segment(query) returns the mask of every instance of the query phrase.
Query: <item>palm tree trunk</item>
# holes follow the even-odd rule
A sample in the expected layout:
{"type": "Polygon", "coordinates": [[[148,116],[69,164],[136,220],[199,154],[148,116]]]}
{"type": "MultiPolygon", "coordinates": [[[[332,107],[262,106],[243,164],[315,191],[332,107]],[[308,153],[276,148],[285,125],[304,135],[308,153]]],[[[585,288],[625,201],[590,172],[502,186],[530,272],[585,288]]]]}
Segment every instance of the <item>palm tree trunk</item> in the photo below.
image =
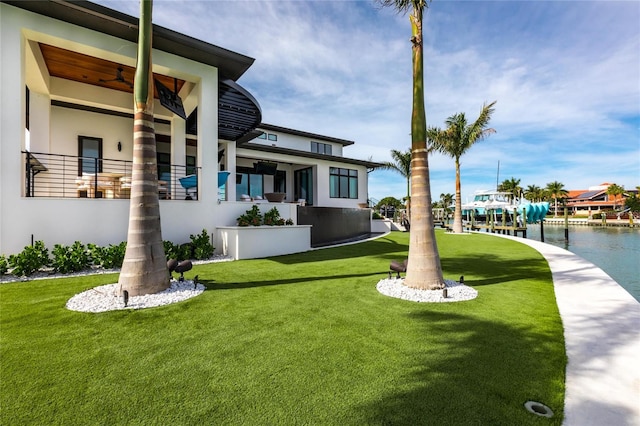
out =
{"type": "Polygon", "coordinates": [[[413,79],[412,143],[411,176],[411,226],[408,263],[405,285],[415,288],[424,289],[438,289],[444,287],[444,282],[437,245],[435,239],[434,222],[432,213],[429,172],[428,155],[426,140],[426,116],[424,102],[423,55],[422,32],[422,10],[414,8],[413,12],[410,16],[412,27],[413,79]]]}
{"type": "Polygon", "coordinates": [[[119,280],[120,294],[126,290],[130,296],[157,293],[169,287],[170,281],[162,239],[161,232],[156,156],[156,146],[153,115],[153,85],[151,63],[152,29],[151,19],[152,13],[152,0],[141,0],[140,11],[138,58],[134,84],[134,128],[132,178],[127,244],[125,256],[119,280]]]}
{"type": "Polygon", "coordinates": [[[452,229],[454,233],[462,233],[463,231],[462,223],[461,192],[460,164],[458,158],[455,159],[456,177],[456,198],[454,216],[453,227],[452,229]]]}

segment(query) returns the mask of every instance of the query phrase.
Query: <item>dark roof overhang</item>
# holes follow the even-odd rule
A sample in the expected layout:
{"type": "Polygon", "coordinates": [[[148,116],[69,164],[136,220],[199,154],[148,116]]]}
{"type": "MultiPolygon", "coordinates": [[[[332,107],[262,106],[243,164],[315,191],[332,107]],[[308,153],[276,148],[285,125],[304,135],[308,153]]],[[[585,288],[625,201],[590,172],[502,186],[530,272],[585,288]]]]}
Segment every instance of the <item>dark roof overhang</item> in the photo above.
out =
{"type": "MultiPolygon", "coordinates": [[[[237,147],[240,148],[263,152],[273,153],[277,154],[316,159],[330,161],[336,163],[341,163],[357,165],[366,167],[369,169],[375,169],[383,166],[383,164],[371,161],[354,159],[310,152],[260,144],[254,143],[246,143],[237,147]]],[[[290,162],[289,160],[283,160],[283,162],[290,162]]]]}
{"type": "Polygon", "coordinates": [[[289,134],[304,137],[318,141],[322,141],[338,143],[344,146],[346,146],[354,144],[354,141],[336,138],[303,131],[278,126],[265,123],[261,123],[259,127],[263,130],[269,131],[270,130],[289,134]]]}
{"type": "MultiPolygon", "coordinates": [[[[239,141],[241,144],[256,137],[263,132],[254,130],[260,123],[262,118],[261,109],[255,98],[245,89],[231,79],[219,80],[218,97],[218,138],[230,141],[239,141]]],[[[197,107],[187,119],[187,133],[193,134],[197,134],[197,107]]]]}
{"type": "MultiPolygon", "coordinates": [[[[138,39],[138,19],[125,14],[88,1],[80,0],[69,1],[61,0],[2,0],[2,2],[29,11],[76,25],[136,43],[138,39]]],[[[255,59],[211,44],[154,24],[153,29],[153,48],[173,54],[208,65],[217,67],[221,75],[234,81],[241,77],[244,73],[253,63],[255,59]]]]}

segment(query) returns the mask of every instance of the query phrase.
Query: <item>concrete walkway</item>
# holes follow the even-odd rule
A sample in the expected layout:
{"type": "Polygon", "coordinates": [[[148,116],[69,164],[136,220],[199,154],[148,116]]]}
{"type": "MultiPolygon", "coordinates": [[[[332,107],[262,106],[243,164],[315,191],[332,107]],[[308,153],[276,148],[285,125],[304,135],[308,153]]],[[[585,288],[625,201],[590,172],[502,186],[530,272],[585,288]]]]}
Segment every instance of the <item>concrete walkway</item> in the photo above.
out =
{"type": "Polygon", "coordinates": [[[532,240],[496,234],[498,236],[515,240],[533,247],[545,257],[551,269],[556,297],[563,324],[568,363],[566,373],[565,413],[564,426],[626,426],[640,426],[640,303],[603,271],[588,261],[562,248],[532,240]]]}

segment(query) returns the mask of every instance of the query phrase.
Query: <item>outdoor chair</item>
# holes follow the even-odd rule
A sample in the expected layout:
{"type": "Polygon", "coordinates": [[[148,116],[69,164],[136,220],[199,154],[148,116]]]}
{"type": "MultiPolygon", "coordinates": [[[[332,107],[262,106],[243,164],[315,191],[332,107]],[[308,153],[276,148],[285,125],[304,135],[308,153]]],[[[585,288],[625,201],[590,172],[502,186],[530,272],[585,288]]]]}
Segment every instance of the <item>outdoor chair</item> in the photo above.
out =
{"type": "Polygon", "coordinates": [[[179,179],[181,186],[185,189],[186,193],[186,200],[197,199],[197,186],[198,184],[197,175],[193,174],[192,175],[188,175],[179,179]],[[190,191],[193,190],[193,198],[190,191]]]}

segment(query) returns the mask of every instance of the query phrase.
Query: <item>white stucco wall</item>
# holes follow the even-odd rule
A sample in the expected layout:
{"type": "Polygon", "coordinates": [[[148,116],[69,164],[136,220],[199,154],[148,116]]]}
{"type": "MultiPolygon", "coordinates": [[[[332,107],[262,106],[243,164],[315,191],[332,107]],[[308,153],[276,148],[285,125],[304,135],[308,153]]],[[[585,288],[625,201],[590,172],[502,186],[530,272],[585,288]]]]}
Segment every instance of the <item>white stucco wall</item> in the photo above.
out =
{"type": "Polygon", "coordinates": [[[314,139],[280,132],[260,129],[264,131],[265,133],[277,135],[277,141],[273,141],[265,139],[256,138],[251,141],[253,143],[290,149],[294,149],[302,151],[311,152],[311,143],[312,141],[324,143],[332,146],[332,155],[337,156],[343,156],[343,145],[336,143],[318,139],[314,139]]]}
{"type": "Polygon", "coordinates": [[[230,256],[237,260],[259,258],[289,254],[307,251],[311,249],[311,225],[294,226],[224,227],[218,228],[218,239],[223,254],[230,256]]]}
{"type": "MultiPolygon", "coordinates": [[[[132,94],[50,77],[38,48],[39,42],[135,67],[136,48],[135,44],[0,3],[0,254],[18,253],[33,240],[43,240],[48,247],[78,241],[103,245],[118,243],[126,239],[129,207],[129,199],[25,198],[25,168],[21,152],[27,148],[34,152],[77,155],[78,135],[103,138],[103,158],[130,160],[133,142],[132,119],[51,105],[51,101],[59,101],[132,114],[132,94]],[[30,88],[30,129],[27,136],[25,121],[25,86],[30,88]],[[122,143],[122,151],[117,150],[118,141],[122,143]]],[[[236,147],[236,142],[218,141],[218,73],[216,68],[163,52],[153,50],[153,71],[185,80],[181,95],[187,114],[198,107],[197,151],[184,145],[185,123],[155,102],[154,115],[172,124],[157,124],[156,132],[172,136],[172,164],[183,164],[185,154],[197,156],[201,182],[197,201],[161,200],[160,205],[163,238],[178,243],[187,242],[190,234],[199,233],[204,229],[213,234],[217,226],[235,226],[235,219],[251,207],[251,203],[235,203],[235,176],[229,176],[227,188],[228,202],[218,203],[217,173],[219,148],[226,147],[225,162],[227,170],[236,170],[236,155],[247,158],[238,160],[238,165],[251,165],[258,159],[278,161],[280,169],[287,172],[287,201],[294,201],[294,170],[307,167],[314,168],[314,205],[352,207],[366,200],[367,173],[364,167],[285,155],[261,153],[236,147]],[[328,190],[330,166],[359,169],[359,199],[330,199],[328,190]]],[[[310,152],[310,139],[279,133],[277,145],[310,152]]],[[[282,217],[296,219],[296,204],[277,204],[282,217]]],[[[342,156],[342,145],[332,143],[334,156],[342,156]]],[[[265,190],[271,187],[267,176],[265,190]]],[[[260,209],[273,207],[265,203],[260,209]]]]}
{"type": "MultiPolygon", "coordinates": [[[[0,167],[0,254],[11,254],[21,251],[32,239],[44,241],[50,247],[57,243],[69,244],[76,240],[103,245],[126,240],[129,200],[108,199],[48,198],[24,198],[24,164],[21,151],[26,149],[25,112],[25,85],[30,87],[30,150],[37,152],[77,155],[78,135],[103,138],[103,158],[130,160],[132,151],[132,119],[58,107],[50,107],[51,99],[102,108],[131,114],[133,103],[131,94],[49,77],[37,49],[37,41],[135,67],[136,44],[32,13],[0,3],[0,80],[1,84],[0,167]],[[122,142],[122,152],[117,151],[117,142],[122,142]]],[[[201,116],[197,155],[203,181],[214,184],[201,186],[198,201],[161,201],[161,216],[164,238],[177,242],[187,242],[189,234],[205,229],[214,232],[217,195],[217,98],[218,76],[216,68],[163,52],[153,51],[154,72],[187,80],[187,93],[180,92],[191,111],[196,105],[201,116]]],[[[159,124],[157,131],[183,140],[184,125],[171,126],[159,124]]],[[[156,102],[155,116],[177,123],[174,116],[156,102]]],[[[185,147],[174,152],[174,157],[184,157],[185,147]]]]}
{"type": "MultiPolygon", "coordinates": [[[[330,161],[264,152],[258,152],[243,148],[237,148],[237,154],[240,158],[237,166],[252,167],[255,160],[250,158],[260,155],[262,159],[278,162],[278,170],[284,170],[287,174],[287,201],[295,201],[294,196],[294,171],[313,166],[314,198],[314,206],[352,208],[357,208],[358,204],[367,202],[368,178],[366,167],[335,161],[330,161]],[[331,198],[329,191],[329,179],[330,167],[337,167],[358,170],[358,199],[331,198]]],[[[265,184],[265,191],[270,187],[265,184]]]]}

